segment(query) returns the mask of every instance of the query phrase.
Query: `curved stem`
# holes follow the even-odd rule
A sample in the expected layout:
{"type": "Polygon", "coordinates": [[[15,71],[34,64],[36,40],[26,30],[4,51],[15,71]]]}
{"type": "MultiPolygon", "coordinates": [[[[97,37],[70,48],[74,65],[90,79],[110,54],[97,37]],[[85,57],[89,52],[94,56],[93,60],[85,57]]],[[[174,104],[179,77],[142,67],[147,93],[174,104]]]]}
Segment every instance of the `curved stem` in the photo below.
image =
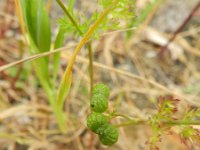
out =
{"type": "MultiPolygon", "coordinates": [[[[93,63],[92,48],[91,43],[90,41],[87,45],[88,52],[89,54],[88,53],[89,57],[89,66],[90,82],[90,100],[91,98],[92,95],[91,95],[93,87],[93,82],[94,84],[93,77],[93,63]]],[[[77,22],[75,20],[71,15],[68,10],[65,6],[61,0],[57,0],[57,2],[63,10],[72,23],[74,25],[81,36],[83,35],[83,33],[79,27],[77,22]]]]}
{"type": "Polygon", "coordinates": [[[114,7],[112,6],[109,7],[103,12],[95,23],[91,26],[87,32],[83,37],[81,41],[79,43],[75,49],[73,54],[70,59],[64,74],[64,76],[63,80],[67,80],[68,76],[66,75],[70,74],[70,73],[72,69],[72,67],[75,61],[77,55],[81,49],[88,40],[94,31],[102,21],[112,9],[114,7]]]}

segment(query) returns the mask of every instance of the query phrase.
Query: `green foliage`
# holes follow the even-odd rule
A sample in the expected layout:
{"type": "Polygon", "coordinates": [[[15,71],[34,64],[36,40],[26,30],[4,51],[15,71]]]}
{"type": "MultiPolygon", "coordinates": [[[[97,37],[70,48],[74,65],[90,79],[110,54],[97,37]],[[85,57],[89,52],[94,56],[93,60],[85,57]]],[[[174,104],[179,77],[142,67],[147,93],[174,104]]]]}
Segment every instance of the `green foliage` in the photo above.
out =
{"type": "MultiPolygon", "coordinates": [[[[100,34],[104,31],[119,29],[120,27],[120,22],[121,22],[134,16],[135,1],[133,0],[123,0],[119,1],[113,0],[98,0],[98,3],[100,7],[101,5],[103,10],[111,6],[113,6],[112,12],[111,10],[109,14],[102,20],[100,25],[99,26],[95,31],[93,34],[92,38],[98,38],[100,34]]],[[[70,18],[66,16],[65,17],[58,20],[58,22],[62,28],[67,30],[69,32],[73,33],[77,36],[81,36],[85,34],[90,27],[92,23],[93,23],[99,18],[101,13],[97,11],[93,13],[90,17],[85,17],[88,15],[81,15],[81,16],[73,11],[74,3],[69,1],[70,6],[69,7],[69,13],[72,17],[78,24],[77,24],[80,31],[77,30],[77,27],[74,26],[73,22],[71,22],[70,18]]]]}
{"type": "Polygon", "coordinates": [[[102,6],[104,9],[110,6],[110,5],[114,5],[114,10],[109,14],[111,15],[107,17],[110,17],[112,19],[126,19],[134,16],[134,12],[135,2],[134,0],[119,0],[121,1],[113,0],[98,0],[99,4],[102,5],[102,6]]]}
{"type": "MultiPolygon", "coordinates": [[[[23,12],[25,20],[26,27],[28,32],[30,44],[30,51],[33,55],[34,54],[45,52],[50,50],[51,39],[50,24],[48,13],[45,8],[45,4],[44,0],[38,0],[34,1],[30,0],[21,0],[21,3],[23,7],[23,12]]],[[[35,60],[33,63],[34,68],[39,79],[39,80],[47,94],[50,100],[50,102],[53,106],[53,95],[50,78],[49,69],[48,67],[49,59],[46,57],[35,60]]]]}
{"type": "MultiPolygon", "coordinates": [[[[114,29],[116,25],[120,24],[117,22],[116,24],[116,22],[129,16],[127,12],[133,11],[130,8],[132,0],[124,0],[120,1],[114,0],[106,6],[103,7],[103,11],[99,12],[95,12],[91,17],[84,17],[74,13],[73,9],[74,5],[74,1],[72,0],[68,2],[69,5],[67,9],[61,0],[56,0],[59,5],[63,10],[64,11],[66,16],[58,21],[62,30],[73,33],[78,36],[83,37],[75,49],[73,54],[69,61],[68,65],[66,69],[63,77],[60,84],[57,96],[56,101],[63,102],[66,97],[68,94],[70,86],[68,80],[71,75],[73,63],[75,62],[76,57],[78,53],[90,38],[93,38],[99,36],[101,32],[105,30],[114,29]],[[67,86],[67,90],[65,91],[66,86],[67,86]]],[[[91,107],[92,106],[93,107],[93,111],[99,112],[103,112],[107,109],[108,105],[107,98],[100,94],[92,97],[91,107]],[[99,106],[97,106],[101,103],[103,103],[99,106]]],[[[92,52],[91,48],[88,48],[90,54],[89,58],[90,62],[90,68],[92,68],[92,52]]],[[[93,83],[92,79],[93,75],[91,70],[90,72],[91,84],[92,82],[93,83]]],[[[92,84],[91,85],[91,90],[92,88],[92,84]]]]}
{"type": "Polygon", "coordinates": [[[98,129],[103,125],[108,123],[108,117],[100,113],[98,113],[94,112],[90,114],[87,119],[87,125],[93,132],[97,133],[97,129],[98,129]]]}
{"type": "Polygon", "coordinates": [[[28,31],[30,37],[32,41],[38,49],[34,49],[33,50],[33,54],[34,52],[38,53],[37,52],[36,50],[38,50],[38,52],[42,52],[49,51],[50,49],[51,39],[50,22],[47,10],[45,8],[45,1],[43,0],[38,0],[34,1],[30,0],[21,0],[23,5],[26,24],[28,31]]]}
{"type": "Polygon", "coordinates": [[[155,115],[151,117],[150,122],[151,127],[153,132],[151,137],[149,141],[151,145],[151,149],[154,150],[154,149],[158,149],[157,143],[161,141],[161,136],[169,132],[171,128],[171,127],[176,126],[177,130],[178,128],[179,134],[181,139],[184,144],[189,145],[189,142],[195,142],[200,143],[200,131],[192,126],[190,125],[199,125],[200,123],[198,120],[199,119],[199,115],[200,109],[194,109],[188,108],[188,109],[182,118],[181,117],[177,117],[176,114],[178,112],[178,108],[179,100],[171,97],[165,99],[161,98],[159,99],[158,106],[158,111],[155,115]]]}
{"type": "Polygon", "coordinates": [[[158,104],[158,108],[157,106],[158,112],[150,119],[150,123],[152,130],[152,135],[150,139],[151,149],[158,149],[157,144],[157,143],[161,141],[161,135],[165,134],[168,130],[169,130],[170,126],[166,126],[165,123],[166,122],[173,122],[175,119],[175,114],[177,111],[177,104],[179,100],[175,99],[174,99],[171,97],[170,97],[166,99],[162,98],[160,98],[158,104]]]}
{"type": "Polygon", "coordinates": [[[179,132],[182,141],[185,145],[189,145],[189,141],[190,143],[191,141],[193,146],[194,142],[199,143],[200,143],[200,132],[199,130],[187,125],[188,126],[183,126],[179,127],[180,131],[180,134],[179,132]]]}
{"type": "MultiPolygon", "coordinates": [[[[48,13],[46,9],[46,4],[44,0],[21,0],[25,22],[28,34],[30,45],[30,53],[35,54],[41,53],[45,52],[50,51],[51,39],[50,21],[48,13]]],[[[65,83],[68,83],[63,85],[62,93],[58,96],[60,100],[55,102],[55,98],[56,94],[55,92],[56,86],[56,80],[60,57],[60,53],[56,53],[53,57],[53,71],[49,71],[49,59],[48,57],[44,57],[33,61],[33,65],[40,82],[44,89],[49,99],[49,101],[58,121],[59,126],[63,132],[65,125],[65,118],[62,108],[64,101],[65,96],[68,92],[71,84],[71,75],[67,78],[65,83]],[[49,78],[53,75],[53,79],[49,78]]],[[[54,44],[54,48],[58,48],[62,46],[63,44],[64,38],[66,31],[61,28],[58,33],[54,44]]]]}
{"type": "MultiPolygon", "coordinates": [[[[34,68],[41,84],[48,96],[51,105],[58,122],[61,131],[66,132],[66,126],[65,121],[66,117],[63,111],[63,106],[70,89],[72,81],[72,67],[78,53],[83,46],[92,38],[97,38],[105,31],[118,29],[121,25],[120,23],[134,16],[134,8],[135,0],[98,0],[98,3],[101,8],[88,17],[74,13],[74,6],[75,0],[69,0],[67,9],[63,4],[61,0],[57,0],[61,7],[65,12],[66,16],[58,20],[60,28],[55,40],[54,45],[54,49],[61,47],[63,44],[66,33],[72,33],[79,37],[83,37],[82,39],[76,48],[74,53],[70,59],[66,70],[60,84],[57,95],[55,94],[57,73],[59,65],[60,53],[55,54],[53,57],[53,73],[50,73],[49,68],[49,58],[45,57],[38,59],[33,62],[34,68]],[[49,79],[53,74],[53,80],[49,79]]],[[[183,118],[176,118],[176,112],[178,111],[177,106],[179,100],[171,98],[163,99],[159,100],[157,109],[158,109],[157,113],[152,116],[149,120],[133,119],[122,114],[117,114],[115,107],[113,113],[106,110],[108,109],[108,102],[110,90],[105,84],[98,84],[93,87],[90,107],[91,106],[92,113],[87,117],[87,125],[93,132],[97,133],[102,144],[110,146],[117,142],[119,134],[117,128],[118,127],[133,124],[145,123],[148,122],[152,128],[153,133],[149,141],[151,145],[151,149],[157,149],[157,143],[161,141],[161,136],[169,131],[172,126],[177,126],[182,141],[186,144],[191,140],[193,141],[200,142],[200,134],[198,130],[191,126],[191,124],[198,125],[200,124],[198,120],[200,116],[200,109],[191,109],[187,110],[183,118]],[[118,116],[122,117],[128,121],[115,126],[109,124],[109,120],[118,116]],[[101,114],[106,111],[108,115],[101,114]]],[[[50,23],[48,13],[45,7],[45,0],[21,0],[25,22],[29,38],[30,46],[30,52],[33,54],[45,52],[50,50],[51,38],[50,23]]],[[[133,25],[137,25],[146,18],[147,15],[160,0],[156,0],[153,4],[147,6],[141,16],[133,25]]]]}
{"type": "Polygon", "coordinates": [[[54,108],[55,108],[55,113],[58,119],[58,123],[60,128],[63,133],[66,133],[67,131],[65,121],[66,116],[64,115],[63,108],[66,96],[68,95],[71,85],[72,81],[72,73],[70,72],[68,76],[65,76],[68,78],[64,78],[60,85],[59,90],[60,91],[57,95],[54,108]]]}
{"type": "Polygon", "coordinates": [[[117,128],[113,126],[108,124],[104,124],[104,125],[100,127],[97,131],[97,132],[99,136],[99,138],[102,144],[106,145],[111,146],[116,143],[118,139],[119,133],[117,128]]]}
{"type": "MultiPolygon", "coordinates": [[[[192,126],[187,125],[183,125],[179,127],[180,132],[180,136],[184,144],[188,145],[188,142],[192,140],[193,142],[200,143],[200,131],[197,129],[196,129],[192,126]]],[[[191,109],[187,110],[184,116],[181,120],[183,122],[193,123],[194,121],[199,119],[200,115],[200,109],[191,109]]]]}
{"type": "MultiPolygon", "coordinates": [[[[56,49],[62,47],[62,45],[63,45],[66,32],[66,30],[65,30],[61,28],[60,28],[57,34],[54,44],[54,49],[56,49]]],[[[56,53],[53,55],[53,78],[54,82],[52,83],[55,83],[56,79],[59,66],[60,60],[59,62],[60,58],[60,52],[56,53]]]]}

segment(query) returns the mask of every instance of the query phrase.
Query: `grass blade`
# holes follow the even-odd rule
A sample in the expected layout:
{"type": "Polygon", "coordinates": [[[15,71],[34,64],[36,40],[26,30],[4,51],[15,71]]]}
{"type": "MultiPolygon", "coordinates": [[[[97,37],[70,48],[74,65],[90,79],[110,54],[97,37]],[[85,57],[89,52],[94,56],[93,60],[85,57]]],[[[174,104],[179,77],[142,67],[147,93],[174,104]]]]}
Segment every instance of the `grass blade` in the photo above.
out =
{"type": "MultiPolygon", "coordinates": [[[[58,49],[58,48],[62,47],[63,44],[66,31],[65,29],[60,28],[56,37],[56,39],[54,45],[54,49],[58,49]]],[[[56,52],[53,56],[53,83],[55,83],[57,75],[59,65],[60,53],[59,51],[57,54],[56,52]]]]}
{"type": "Polygon", "coordinates": [[[49,18],[48,13],[45,7],[45,1],[43,0],[21,0],[22,2],[23,9],[27,27],[29,35],[36,46],[37,47],[38,47],[39,52],[43,52],[51,50],[50,49],[51,39],[50,22],[49,18]]]}
{"type": "Polygon", "coordinates": [[[59,90],[58,90],[59,92],[57,96],[55,104],[56,116],[58,120],[58,123],[60,128],[63,133],[66,133],[67,129],[65,124],[65,120],[66,116],[65,118],[63,111],[63,107],[65,100],[65,99],[67,96],[70,90],[71,85],[72,81],[72,72],[68,72],[70,73],[65,74],[65,79],[64,77],[60,84],[59,90]]]}

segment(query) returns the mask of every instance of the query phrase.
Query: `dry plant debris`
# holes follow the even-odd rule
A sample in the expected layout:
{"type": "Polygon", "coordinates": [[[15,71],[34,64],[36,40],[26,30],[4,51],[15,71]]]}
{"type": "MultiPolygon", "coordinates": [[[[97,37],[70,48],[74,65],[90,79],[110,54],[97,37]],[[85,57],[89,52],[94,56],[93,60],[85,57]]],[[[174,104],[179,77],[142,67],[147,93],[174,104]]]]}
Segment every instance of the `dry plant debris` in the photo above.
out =
{"type": "MultiPolygon", "coordinates": [[[[200,103],[200,43],[200,25],[198,20],[199,14],[197,13],[187,26],[169,46],[169,50],[161,60],[157,55],[161,46],[165,45],[170,37],[180,24],[182,20],[173,21],[169,14],[177,18],[179,14],[184,15],[183,12],[187,15],[197,0],[192,1],[182,0],[178,2],[171,0],[165,0],[176,8],[177,8],[176,2],[181,4],[191,3],[181,12],[175,12],[171,11],[169,6],[163,9],[168,13],[160,13],[165,5],[165,2],[160,4],[160,10],[156,14],[152,11],[146,19],[137,28],[125,29],[118,32],[110,32],[100,36],[100,40],[93,42],[94,56],[94,81],[107,83],[111,87],[110,100],[111,109],[118,102],[119,108],[119,112],[132,116],[139,116],[144,119],[149,117],[155,113],[155,105],[159,96],[164,95],[172,95],[181,100],[179,115],[183,115],[188,106],[199,107],[200,103]],[[131,36],[127,39],[125,36],[127,32],[131,32],[131,36]],[[167,17],[170,23],[169,27],[164,21],[167,17]]],[[[83,150],[87,149],[112,150],[148,150],[150,145],[146,144],[148,137],[152,134],[150,129],[147,125],[131,126],[119,130],[120,134],[119,139],[117,144],[111,147],[105,147],[99,144],[99,140],[86,128],[86,119],[89,113],[89,82],[87,52],[85,48],[83,48],[77,59],[73,70],[74,74],[72,88],[66,104],[65,105],[66,115],[70,116],[68,122],[68,130],[67,134],[61,134],[57,127],[56,121],[43,90],[38,83],[31,65],[30,60],[52,54],[54,52],[49,52],[45,54],[40,54],[30,58],[27,49],[23,44],[23,38],[21,34],[13,0],[1,0],[0,3],[0,149],[23,150],[29,149],[34,150],[46,149],[51,150],[78,149],[83,150]],[[8,64],[12,64],[10,66],[4,67],[8,64]]],[[[159,145],[162,150],[167,150],[188,149],[187,145],[182,144],[179,137],[175,132],[172,134],[162,136],[163,142],[159,145]]],[[[66,61],[68,61],[77,42],[74,38],[69,37],[66,41],[66,47],[59,49],[62,53],[61,66],[58,73],[60,79],[63,73],[66,61]]],[[[88,10],[88,14],[93,11],[95,5],[89,1],[78,0],[77,7],[81,12],[88,10]]],[[[57,7],[53,1],[49,0],[52,4],[53,8],[51,13],[52,17],[60,14],[57,7]]],[[[146,0],[141,0],[138,4],[138,8],[142,8],[150,2],[146,0]]],[[[198,150],[200,147],[196,144],[193,148],[198,150]]],[[[115,121],[120,124],[120,118],[115,121]]],[[[52,22],[52,26],[55,26],[55,22],[52,22]]]]}

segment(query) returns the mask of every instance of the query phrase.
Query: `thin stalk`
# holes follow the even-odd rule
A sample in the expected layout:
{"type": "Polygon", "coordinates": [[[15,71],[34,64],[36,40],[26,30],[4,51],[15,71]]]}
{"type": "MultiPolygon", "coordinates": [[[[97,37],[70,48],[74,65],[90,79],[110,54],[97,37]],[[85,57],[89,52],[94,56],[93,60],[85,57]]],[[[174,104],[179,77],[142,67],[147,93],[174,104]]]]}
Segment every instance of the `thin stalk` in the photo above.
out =
{"type": "Polygon", "coordinates": [[[128,120],[133,120],[133,119],[123,114],[115,113],[117,114],[111,114],[111,116],[115,117],[119,117],[117,116],[122,117],[128,120]]]}
{"type": "Polygon", "coordinates": [[[146,124],[148,122],[145,120],[130,120],[126,122],[125,122],[115,125],[117,127],[122,127],[126,126],[133,125],[146,124]]]}
{"type": "Polygon", "coordinates": [[[65,6],[61,0],[56,0],[57,2],[63,10],[67,16],[74,25],[79,33],[82,35],[83,34],[78,25],[74,18],[73,18],[65,6]]]}
{"type": "Polygon", "coordinates": [[[28,44],[28,39],[26,37],[26,30],[25,26],[24,19],[22,11],[22,8],[20,0],[15,0],[15,2],[18,18],[19,16],[20,28],[20,29],[22,33],[26,44],[28,44]]]}
{"type": "MultiPolygon", "coordinates": [[[[176,120],[178,121],[162,121],[159,123],[164,124],[169,126],[173,126],[188,125],[200,125],[200,120],[192,121],[176,120]]],[[[117,127],[122,127],[132,125],[146,124],[150,121],[146,120],[136,120],[132,119],[130,120],[126,122],[125,122],[115,125],[117,127]]]]}
{"type": "Polygon", "coordinates": [[[90,100],[92,97],[92,93],[94,82],[94,75],[93,71],[94,73],[93,64],[93,59],[92,46],[90,41],[87,45],[88,50],[89,54],[88,52],[89,56],[88,55],[89,59],[89,67],[90,81],[90,100]]]}
{"type": "MultiPolygon", "coordinates": [[[[91,42],[90,41],[87,45],[89,61],[89,66],[90,82],[90,98],[91,100],[91,95],[93,87],[94,82],[93,79],[93,58],[91,42]]],[[[77,22],[76,21],[71,15],[68,10],[65,6],[61,0],[57,0],[57,2],[63,10],[67,16],[76,28],[80,35],[83,36],[83,33],[79,27],[77,22]]]]}
{"type": "Polygon", "coordinates": [[[200,125],[200,120],[193,121],[189,121],[179,120],[181,121],[177,120],[179,121],[173,121],[167,122],[163,121],[163,123],[169,125],[173,126],[182,125],[200,125]]]}

